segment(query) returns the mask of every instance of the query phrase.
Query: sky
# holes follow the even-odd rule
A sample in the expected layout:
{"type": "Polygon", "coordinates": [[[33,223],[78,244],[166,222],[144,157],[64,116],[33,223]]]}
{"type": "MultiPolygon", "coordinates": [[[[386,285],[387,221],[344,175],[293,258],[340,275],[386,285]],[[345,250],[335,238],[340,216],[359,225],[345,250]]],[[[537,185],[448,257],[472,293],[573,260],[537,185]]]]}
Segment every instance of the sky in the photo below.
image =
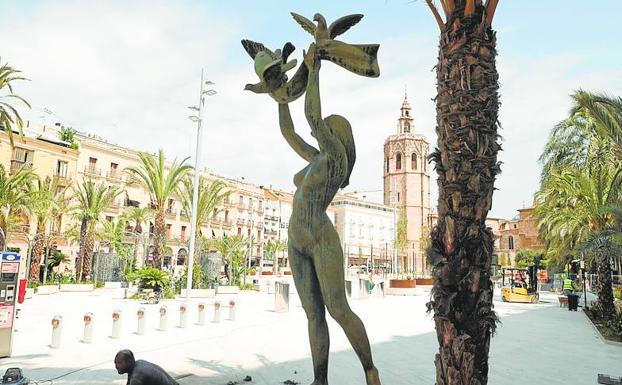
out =
{"type": "MultiPolygon", "coordinates": [[[[318,11],[330,21],[351,13],[364,13],[364,19],[340,38],[348,43],[379,43],[380,78],[359,77],[330,63],[322,66],[321,87],[323,114],[343,114],[352,124],[357,145],[357,162],[347,191],[366,191],[369,199],[381,201],[384,139],[394,133],[405,90],[413,110],[416,133],[425,135],[435,146],[435,75],[439,30],[423,0],[344,0],[336,1],[234,0],[158,1],[0,0],[0,59],[23,71],[29,81],[15,84],[16,93],[31,101],[32,109],[19,110],[33,124],[62,124],[106,138],[109,142],[152,153],[163,148],[167,157],[182,159],[194,155],[196,125],[188,119],[188,107],[198,103],[201,68],[206,70],[206,78],[214,82],[217,94],[206,99],[201,164],[218,174],[292,192],[292,176],[306,164],[286,145],[279,132],[276,103],[266,95],[257,95],[243,90],[245,84],[257,82],[252,61],[239,42],[246,37],[274,49],[289,41],[298,48],[292,56],[301,62],[302,52],[313,40],[289,15],[290,10],[310,18],[318,11]]],[[[539,184],[540,167],[537,161],[552,127],[569,113],[571,92],[578,89],[622,95],[622,31],[612,18],[622,13],[622,0],[501,0],[492,26],[497,31],[501,102],[500,117],[503,150],[498,157],[503,163],[489,217],[514,218],[519,208],[530,205],[539,184]]],[[[291,104],[292,114],[298,133],[311,142],[301,99],[291,104]]],[[[431,173],[432,205],[437,201],[436,174],[431,173]]]]}

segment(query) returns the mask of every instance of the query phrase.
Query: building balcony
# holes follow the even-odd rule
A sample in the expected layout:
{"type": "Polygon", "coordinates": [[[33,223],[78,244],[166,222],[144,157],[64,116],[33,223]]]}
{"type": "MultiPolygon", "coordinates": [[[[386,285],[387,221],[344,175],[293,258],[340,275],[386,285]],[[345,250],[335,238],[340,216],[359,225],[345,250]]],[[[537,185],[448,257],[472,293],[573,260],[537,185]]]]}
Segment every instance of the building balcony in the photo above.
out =
{"type": "Polygon", "coordinates": [[[248,206],[243,203],[237,203],[236,206],[238,209],[239,210],[247,210],[248,206]]]}
{"type": "Polygon", "coordinates": [[[261,215],[262,214],[264,213],[264,209],[263,207],[259,207],[255,209],[256,212],[261,215]]]}
{"type": "Polygon", "coordinates": [[[177,215],[177,211],[175,209],[168,207],[165,211],[165,216],[170,219],[175,219],[177,215]]]}
{"type": "Polygon", "coordinates": [[[279,221],[279,217],[278,216],[266,215],[263,217],[268,220],[275,221],[279,221]]]}
{"type": "Polygon", "coordinates": [[[109,171],[106,176],[108,180],[119,183],[124,182],[126,179],[122,172],[116,171],[109,171]]]}
{"type": "Polygon", "coordinates": [[[222,221],[222,226],[228,229],[229,227],[230,229],[233,224],[233,221],[230,219],[226,219],[222,221]]]}
{"type": "Polygon", "coordinates": [[[58,185],[62,187],[66,187],[70,186],[72,181],[71,178],[67,177],[67,175],[62,175],[56,172],[55,173],[54,175],[58,182],[58,185]]]}
{"type": "Polygon", "coordinates": [[[28,170],[32,169],[32,162],[29,161],[11,160],[10,169],[10,173],[12,174],[17,172],[20,170],[28,170]]]}
{"type": "Polygon", "coordinates": [[[236,222],[238,226],[239,225],[245,225],[245,220],[240,218],[238,218],[236,222]]]}
{"type": "Polygon", "coordinates": [[[85,166],[84,173],[85,175],[97,177],[101,177],[101,171],[100,169],[93,166],[87,166],[86,168],[85,166]]]}

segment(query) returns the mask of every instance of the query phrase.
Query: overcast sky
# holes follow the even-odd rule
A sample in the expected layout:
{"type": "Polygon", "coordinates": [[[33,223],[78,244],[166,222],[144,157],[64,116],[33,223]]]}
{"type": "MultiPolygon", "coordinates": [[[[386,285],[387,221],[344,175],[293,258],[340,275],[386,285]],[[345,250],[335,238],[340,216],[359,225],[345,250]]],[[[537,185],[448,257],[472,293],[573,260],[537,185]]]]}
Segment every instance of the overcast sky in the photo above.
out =
{"type": "MultiPolygon", "coordinates": [[[[275,0],[129,1],[1,0],[0,5],[0,59],[22,70],[31,81],[16,85],[17,92],[31,102],[34,109],[22,112],[35,124],[56,122],[98,135],[131,148],[153,152],[162,147],[169,158],[192,156],[195,130],[186,107],[197,103],[201,67],[205,68],[219,94],[208,99],[202,156],[203,165],[222,175],[292,191],[292,177],[305,163],[294,155],[279,134],[276,103],[267,96],[243,91],[244,84],[257,82],[252,63],[239,43],[245,37],[278,49],[288,40],[298,47],[292,57],[299,58],[312,39],[289,16],[291,10],[311,18],[316,11],[325,15],[329,22],[349,13],[364,13],[366,18],[340,38],[350,43],[379,43],[380,78],[373,79],[356,76],[329,63],[321,68],[323,114],[339,113],[351,120],[359,154],[349,190],[381,190],[384,139],[395,132],[399,109],[407,87],[418,133],[426,135],[434,146],[434,75],[439,31],[424,1],[403,0],[351,0],[331,1],[275,0]]],[[[537,160],[552,126],[565,117],[571,104],[568,95],[578,88],[622,95],[622,32],[616,20],[622,11],[621,0],[501,0],[494,23],[498,39],[503,149],[499,159],[503,161],[502,174],[498,177],[491,216],[514,217],[517,209],[530,204],[538,183],[540,169],[537,160]]],[[[310,141],[300,101],[291,105],[296,127],[310,141]]],[[[436,174],[432,174],[433,206],[436,201],[436,174]]],[[[380,201],[381,193],[366,194],[380,201]]]]}

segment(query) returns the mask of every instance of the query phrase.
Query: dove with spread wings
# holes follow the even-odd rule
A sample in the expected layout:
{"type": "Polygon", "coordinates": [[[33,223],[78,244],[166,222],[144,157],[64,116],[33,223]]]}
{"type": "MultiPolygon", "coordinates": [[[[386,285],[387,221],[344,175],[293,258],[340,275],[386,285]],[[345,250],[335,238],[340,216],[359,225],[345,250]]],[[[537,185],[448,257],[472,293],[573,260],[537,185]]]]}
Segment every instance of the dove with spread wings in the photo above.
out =
{"type": "Polygon", "coordinates": [[[254,84],[247,84],[244,89],[257,93],[267,93],[280,103],[288,103],[293,101],[302,95],[306,88],[308,72],[307,68],[304,64],[299,67],[292,79],[288,81],[287,72],[296,66],[298,60],[294,59],[288,62],[289,57],[296,47],[288,41],[282,49],[277,49],[274,52],[260,43],[245,39],[241,42],[245,50],[254,61],[254,65],[255,71],[261,82],[254,84]]]}
{"type": "Polygon", "coordinates": [[[345,43],[334,38],[346,32],[363,18],[363,14],[354,14],[341,17],[328,26],[325,18],[321,14],[316,13],[313,19],[318,25],[301,15],[292,12],[291,14],[295,21],[306,31],[315,37],[317,51],[319,59],[328,60],[350,71],[363,76],[372,77],[378,77],[380,72],[377,60],[378,44],[366,44],[362,45],[345,43]]]}

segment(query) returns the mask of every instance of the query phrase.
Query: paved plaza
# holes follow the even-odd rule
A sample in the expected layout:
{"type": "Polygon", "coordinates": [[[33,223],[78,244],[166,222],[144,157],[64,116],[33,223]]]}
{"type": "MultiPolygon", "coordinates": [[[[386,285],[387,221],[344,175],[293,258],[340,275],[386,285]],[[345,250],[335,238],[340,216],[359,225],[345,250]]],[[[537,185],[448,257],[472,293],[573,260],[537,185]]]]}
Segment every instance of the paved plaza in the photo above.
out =
{"type": "MultiPolygon", "coordinates": [[[[231,381],[241,384],[274,385],[286,383],[310,384],[312,379],[311,361],[307,339],[306,318],[296,294],[292,292],[290,312],[274,313],[274,295],[266,292],[243,292],[238,295],[217,296],[226,305],[231,297],[237,301],[236,320],[227,320],[228,309],[223,307],[221,323],[212,323],[213,307],[209,306],[206,326],[197,325],[197,300],[191,301],[188,328],[179,328],[179,300],[165,301],[170,313],[168,331],[158,331],[160,305],[142,305],[138,301],[113,299],[113,291],[99,289],[91,293],[63,293],[35,296],[22,305],[17,323],[12,357],[0,360],[0,370],[15,366],[22,367],[26,376],[41,383],[45,380],[53,380],[52,384],[125,384],[125,376],[117,375],[112,361],[116,352],[123,347],[133,350],[137,358],[155,362],[177,376],[185,376],[178,381],[185,385],[195,384],[224,385],[231,381]],[[56,313],[64,315],[63,337],[60,349],[51,349],[51,319],[56,313]],[[91,344],[82,343],[83,315],[88,311],[94,314],[94,338],[91,344]],[[111,339],[112,311],[122,309],[123,329],[120,339],[111,339]],[[136,335],[136,313],[140,305],[146,308],[147,330],[145,335],[136,335]],[[243,382],[245,376],[251,376],[252,382],[243,382]]],[[[544,293],[542,304],[509,304],[495,300],[495,308],[502,321],[492,342],[490,356],[490,384],[596,384],[597,372],[622,376],[622,347],[604,343],[598,337],[584,314],[559,308],[555,295],[544,293]]],[[[425,303],[429,297],[429,290],[418,288],[418,295],[406,297],[389,296],[350,301],[353,309],[364,320],[372,346],[375,361],[384,385],[434,384],[434,356],[437,346],[432,320],[425,312],[425,303]]],[[[331,346],[329,381],[337,385],[359,385],[364,383],[362,369],[344,334],[330,318],[331,346]]]]}

